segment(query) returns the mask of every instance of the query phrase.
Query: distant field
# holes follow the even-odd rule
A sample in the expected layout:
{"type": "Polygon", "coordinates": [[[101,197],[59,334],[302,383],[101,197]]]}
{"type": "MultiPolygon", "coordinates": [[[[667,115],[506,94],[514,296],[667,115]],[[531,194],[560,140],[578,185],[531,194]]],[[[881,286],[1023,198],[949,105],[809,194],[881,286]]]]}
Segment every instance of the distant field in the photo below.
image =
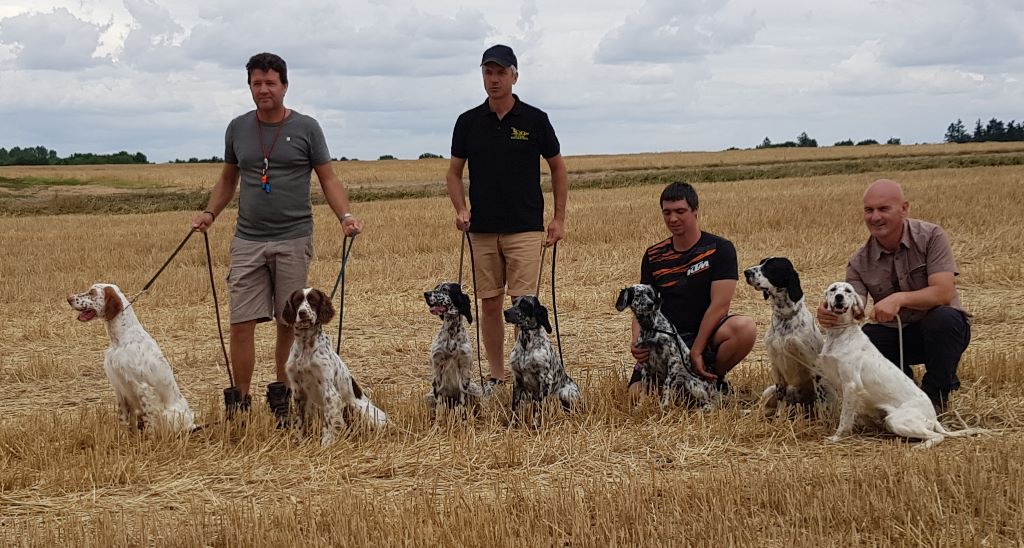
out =
{"type": "MultiPolygon", "coordinates": [[[[108,338],[101,324],[77,322],[63,296],[99,280],[119,283],[130,295],[139,290],[187,232],[190,211],[0,217],[0,290],[6,297],[0,333],[0,546],[355,546],[686,546],[1020,546],[1024,541],[1024,353],[1024,267],[1020,227],[1024,165],[985,165],[1024,152],[1017,144],[839,148],[569,158],[575,174],[568,210],[568,238],[558,249],[558,306],[567,367],[583,387],[587,405],[568,417],[552,409],[540,431],[508,426],[508,390],[487,403],[478,420],[432,419],[421,399],[428,386],[427,351],[439,325],[422,301],[422,291],[457,277],[459,242],[448,201],[441,195],[354,203],[367,231],[355,242],[347,286],[343,358],[399,428],[384,434],[353,433],[332,448],[294,444],[273,426],[261,394],[271,378],[271,328],[259,328],[255,407],[248,424],[221,424],[223,373],[201,241],[194,239],[134,309],[173,363],[179,383],[201,421],[214,426],[184,439],[156,439],[122,431],[116,425],[112,392],[100,367],[108,338]],[[612,306],[619,288],[636,281],[642,250],[665,235],[656,201],[664,178],[684,173],[708,178],[697,183],[704,227],[736,242],[741,269],[773,254],[794,260],[810,301],[843,275],[847,256],[866,239],[858,202],[867,183],[883,175],[905,183],[913,215],[939,222],[948,230],[961,271],[958,284],[963,303],[974,315],[973,338],[959,371],[963,386],[952,405],[967,423],[995,430],[988,436],[952,440],[924,453],[869,426],[835,446],[824,442],[836,420],[764,419],[756,412],[757,397],[770,381],[762,344],[730,375],[735,394],[711,414],[628,404],[625,394],[629,317],[612,306]],[[767,175],[735,180],[711,176],[767,175]],[[839,165],[848,172],[822,173],[839,165]]],[[[439,187],[447,161],[336,163],[336,168],[354,187],[426,181],[439,187]]],[[[212,181],[217,166],[159,166],[95,170],[114,180],[197,189],[212,181]]],[[[339,265],[339,229],[325,206],[317,206],[311,285],[329,289],[339,265]]],[[[210,231],[219,293],[222,298],[235,211],[227,210],[210,231]]],[[[740,283],[732,311],[753,316],[762,334],[771,312],[759,293],[740,283]]],[[[0,177],[84,177],[75,167],[56,170],[0,170],[0,177]]],[[[551,300],[546,278],[541,298],[551,300]]]]}
{"type": "MultiPolygon", "coordinates": [[[[1024,165],[1024,143],[985,143],[956,145],[866,146],[745,150],[567,157],[570,183],[573,188],[612,188],[664,183],[674,180],[685,180],[693,183],[816,177],[832,175],[985,166],[1024,165]]],[[[149,165],[0,167],[0,215],[28,215],[82,213],[112,213],[119,214],[200,209],[206,202],[208,194],[222,167],[218,164],[157,164],[149,165]]],[[[357,202],[444,195],[444,181],[448,159],[357,161],[336,162],[332,165],[357,202]]],[[[317,185],[313,187],[314,202],[323,202],[317,185]]]]}

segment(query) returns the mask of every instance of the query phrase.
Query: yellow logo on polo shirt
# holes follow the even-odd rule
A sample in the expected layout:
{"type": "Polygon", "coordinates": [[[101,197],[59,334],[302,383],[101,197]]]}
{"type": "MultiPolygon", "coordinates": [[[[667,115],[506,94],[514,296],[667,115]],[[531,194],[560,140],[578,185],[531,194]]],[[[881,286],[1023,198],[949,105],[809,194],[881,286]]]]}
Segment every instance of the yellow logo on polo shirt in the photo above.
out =
{"type": "Polygon", "coordinates": [[[511,140],[522,140],[526,141],[529,140],[529,132],[525,131],[512,127],[511,130],[511,140]]]}

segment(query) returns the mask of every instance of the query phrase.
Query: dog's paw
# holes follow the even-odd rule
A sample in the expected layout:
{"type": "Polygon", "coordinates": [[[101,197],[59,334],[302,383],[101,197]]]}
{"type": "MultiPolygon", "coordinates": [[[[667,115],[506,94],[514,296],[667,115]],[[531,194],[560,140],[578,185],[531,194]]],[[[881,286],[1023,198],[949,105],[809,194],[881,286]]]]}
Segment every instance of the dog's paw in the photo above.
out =
{"type": "Polygon", "coordinates": [[[830,443],[838,443],[843,439],[842,436],[837,435],[833,435],[826,438],[826,441],[830,443]]]}

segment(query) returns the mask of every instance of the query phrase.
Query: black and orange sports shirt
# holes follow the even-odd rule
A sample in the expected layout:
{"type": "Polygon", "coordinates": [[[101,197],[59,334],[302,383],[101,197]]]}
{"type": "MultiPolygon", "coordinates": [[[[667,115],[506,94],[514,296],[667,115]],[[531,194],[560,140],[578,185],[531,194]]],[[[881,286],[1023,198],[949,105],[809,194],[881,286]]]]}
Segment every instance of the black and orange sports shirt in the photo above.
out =
{"type": "Polygon", "coordinates": [[[702,231],[700,239],[689,250],[679,251],[674,248],[671,237],[648,248],[644,255],[641,266],[641,283],[654,286],[663,298],[661,310],[676,327],[680,333],[696,333],[711,301],[710,289],[712,281],[728,279],[738,280],[738,263],[734,245],[727,239],[702,231]]]}

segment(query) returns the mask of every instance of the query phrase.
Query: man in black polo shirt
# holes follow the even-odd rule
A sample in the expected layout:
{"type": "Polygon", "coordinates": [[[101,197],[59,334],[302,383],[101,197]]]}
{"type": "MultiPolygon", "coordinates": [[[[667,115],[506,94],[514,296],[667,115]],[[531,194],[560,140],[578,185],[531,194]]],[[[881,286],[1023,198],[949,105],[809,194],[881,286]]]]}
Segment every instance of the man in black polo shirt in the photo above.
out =
{"type": "MultiPolygon", "coordinates": [[[[729,240],[700,230],[698,213],[698,197],[693,187],[687,183],[677,182],[666,186],[660,197],[663,219],[672,236],[646,249],[641,265],[641,283],[655,286],[662,298],[661,310],[678,331],[690,350],[690,356],[695,372],[708,380],[716,380],[724,392],[729,388],[724,380],[725,375],[749,353],[756,339],[756,325],[751,317],[728,314],[738,279],[738,266],[735,248],[729,240]]],[[[629,392],[634,398],[655,387],[641,386],[640,365],[648,359],[648,349],[636,345],[640,328],[634,318],[630,351],[638,363],[629,382],[629,392]]]]}
{"type": "Polygon", "coordinates": [[[477,294],[482,300],[480,318],[483,340],[490,369],[490,381],[482,388],[489,393],[504,377],[504,348],[503,295],[507,292],[512,298],[537,292],[542,246],[550,246],[564,237],[567,190],[567,175],[558,140],[546,113],[519,100],[511,91],[518,78],[517,58],[510,47],[496,44],[483,53],[481,68],[487,99],[484,103],[460,115],[454,128],[447,182],[448,193],[456,212],[455,223],[458,229],[470,233],[476,272],[477,294]],[[544,203],[540,180],[540,157],[545,158],[550,168],[554,201],[554,216],[544,233],[544,203]],[[463,180],[464,167],[469,162],[469,195],[472,211],[467,208],[463,180]]]}

